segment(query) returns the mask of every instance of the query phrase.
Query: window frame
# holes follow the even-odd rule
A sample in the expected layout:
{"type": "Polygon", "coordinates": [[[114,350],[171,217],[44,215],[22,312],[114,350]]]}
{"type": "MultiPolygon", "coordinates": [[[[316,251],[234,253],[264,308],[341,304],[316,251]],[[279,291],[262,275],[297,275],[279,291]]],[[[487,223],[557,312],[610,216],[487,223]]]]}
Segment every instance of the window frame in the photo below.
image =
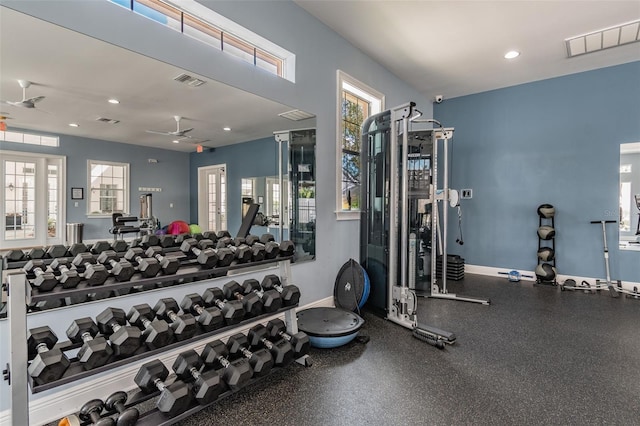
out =
{"type": "MultiPolygon", "coordinates": [[[[91,208],[93,198],[92,189],[91,174],[92,166],[96,165],[97,166],[103,165],[108,166],[123,167],[123,204],[122,213],[130,213],[130,198],[131,194],[130,181],[130,164],[126,163],[109,161],[87,159],[87,179],[86,202],[86,214],[88,218],[111,218],[113,211],[108,213],[92,213],[91,208]]],[[[98,200],[100,199],[100,195],[98,195],[98,200]]]]}
{"type": "Polygon", "coordinates": [[[343,131],[344,133],[342,114],[342,94],[345,90],[354,95],[369,102],[369,114],[373,115],[385,110],[385,95],[341,70],[337,70],[336,99],[336,205],[336,216],[337,220],[360,220],[360,209],[346,210],[342,208],[342,193],[343,171],[342,167],[343,151],[343,131]]]}

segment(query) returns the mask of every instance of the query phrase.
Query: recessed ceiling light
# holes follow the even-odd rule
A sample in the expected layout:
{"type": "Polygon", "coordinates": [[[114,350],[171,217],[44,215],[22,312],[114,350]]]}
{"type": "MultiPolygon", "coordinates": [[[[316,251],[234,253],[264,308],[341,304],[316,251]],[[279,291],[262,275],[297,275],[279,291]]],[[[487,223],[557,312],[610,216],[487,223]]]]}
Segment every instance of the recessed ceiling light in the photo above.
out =
{"type": "Polygon", "coordinates": [[[223,130],[225,131],[229,131],[233,130],[231,128],[227,126],[228,127],[224,127],[223,130]]]}
{"type": "Polygon", "coordinates": [[[519,56],[520,54],[520,52],[513,50],[508,52],[504,55],[505,60],[506,59],[513,59],[519,56]]]}
{"type": "Polygon", "coordinates": [[[176,144],[177,144],[181,141],[177,140],[173,140],[172,142],[176,144]]]}
{"type": "Polygon", "coordinates": [[[112,104],[119,104],[120,102],[120,101],[114,98],[113,99],[109,99],[108,102],[112,104]]]}
{"type": "Polygon", "coordinates": [[[75,123],[69,123],[69,126],[72,127],[79,127],[79,124],[75,123]]]}

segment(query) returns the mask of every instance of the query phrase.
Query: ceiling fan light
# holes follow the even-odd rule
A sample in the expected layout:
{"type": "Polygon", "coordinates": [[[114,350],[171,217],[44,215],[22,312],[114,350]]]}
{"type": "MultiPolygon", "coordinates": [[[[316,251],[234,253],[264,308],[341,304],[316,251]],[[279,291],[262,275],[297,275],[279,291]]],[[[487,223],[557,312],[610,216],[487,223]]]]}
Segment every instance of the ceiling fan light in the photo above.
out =
{"type": "Polygon", "coordinates": [[[181,141],[177,140],[174,140],[172,142],[175,144],[177,144],[181,141]]]}
{"type": "Polygon", "coordinates": [[[108,102],[112,104],[118,104],[121,102],[117,99],[113,98],[111,99],[109,99],[108,102]]]}
{"type": "Polygon", "coordinates": [[[79,124],[75,123],[69,123],[68,125],[71,127],[77,128],[78,126],[79,128],[79,124]]]}
{"type": "Polygon", "coordinates": [[[520,56],[520,52],[513,50],[509,51],[504,55],[505,60],[506,59],[514,59],[520,56]]]}
{"type": "Polygon", "coordinates": [[[227,132],[232,130],[231,127],[230,127],[227,126],[223,128],[224,131],[228,131],[227,132]]]}

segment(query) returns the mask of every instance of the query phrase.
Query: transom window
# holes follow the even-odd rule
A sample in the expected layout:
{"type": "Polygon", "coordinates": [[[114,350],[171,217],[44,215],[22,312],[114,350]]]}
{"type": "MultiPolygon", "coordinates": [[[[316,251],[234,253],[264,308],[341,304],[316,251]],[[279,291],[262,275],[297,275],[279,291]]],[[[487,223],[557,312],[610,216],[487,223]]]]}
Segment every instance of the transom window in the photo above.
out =
{"type": "Polygon", "coordinates": [[[338,159],[339,168],[337,210],[338,219],[359,219],[360,199],[360,174],[361,170],[360,157],[362,122],[371,115],[381,112],[384,104],[384,95],[342,72],[338,70],[338,134],[337,138],[338,148],[338,159]]]}
{"type": "Polygon", "coordinates": [[[129,164],[89,160],[88,163],[89,188],[88,195],[88,209],[87,214],[90,216],[110,216],[114,213],[129,213],[129,164]]]}

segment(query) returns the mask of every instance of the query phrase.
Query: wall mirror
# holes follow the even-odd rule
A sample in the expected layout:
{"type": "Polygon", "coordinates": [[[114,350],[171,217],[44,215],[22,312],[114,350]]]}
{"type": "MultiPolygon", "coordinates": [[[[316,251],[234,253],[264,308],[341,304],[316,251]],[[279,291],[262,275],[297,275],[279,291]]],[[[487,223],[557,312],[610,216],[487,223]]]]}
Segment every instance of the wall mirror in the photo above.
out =
{"type": "MultiPolygon", "coordinates": [[[[3,7],[0,19],[0,38],[7,40],[20,33],[20,43],[3,43],[0,65],[0,99],[11,101],[38,96],[45,97],[32,108],[21,108],[4,103],[0,107],[8,132],[31,130],[48,134],[121,143],[131,147],[131,190],[128,213],[138,215],[138,198],[143,188],[137,184],[141,171],[133,162],[139,160],[146,165],[155,159],[144,152],[145,147],[171,150],[190,167],[189,173],[180,178],[181,190],[190,189],[188,202],[170,204],[165,190],[153,193],[154,213],[163,224],[178,219],[207,226],[208,221],[199,216],[196,169],[206,165],[225,165],[224,206],[220,209],[230,232],[235,236],[242,219],[243,197],[261,203],[261,211],[271,218],[272,224],[252,228],[251,233],[271,232],[278,238],[289,238],[290,208],[299,193],[309,195],[315,193],[315,182],[312,192],[297,190],[295,195],[289,189],[291,183],[287,176],[282,185],[278,178],[278,146],[273,133],[285,129],[315,128],[315,117],[297,121],[285,116],[296,107],[275,102],[173,66],[3,7]],[[256,148],[260,146],[273,154],[265,158],[256,148]],[[282,194],[288,202],[282,208],[276,199],[282,194]],[[24,89],[17,80],[28,80],[31,86],[24,89]],[[252,193],[246,193],[249,183],[255,186],[252,193]],[[284,232],[273,232],[281,223],[284,232]],[[69,123],[77,123],[80,127],[70,127],[69,123]]],[[[108,229],[112,224],[110,218],[88,218],[83,200],[77,202],[61,195],[67,202],[66,222],[85,222],[85,240],[109,239],[108,229]]],[[[155,166],[162,170],[154,186],[163,187],[167,181],[176,186],[170,161],[155,166]]],[[[315,241],[315,211],[305,223],[305,248],[315,241]]],[[[72,157],[82,157],[82,165],[95,154],[89,151],[68,153],[61,144],[61,155],[66,155],[70,165],[72,157]]],[[[84,166],[79,170],[67,170],[67,175],[85,173],[84,166]]],[[[0,149],[9,150],[16,144],[0,143],[0,149]]],[[[20,213],[3,208],[3,217],[20,213]]],[[[309,162],[312,150],[308,145],[304,161],[309,162]]],[[[316,255],[314,247],[311,254],[298,260],[311,259],[316,255]]],[[[288,149],[282,156],[289,159],[288,149]]]]}
{"type": "Polygon", "coordinates": [[[633,250],[640,251],[640,146],[640,142],[620,144],[620,176],[619,199],[619,237],[620,249],[625,250],[633,250]]]}

